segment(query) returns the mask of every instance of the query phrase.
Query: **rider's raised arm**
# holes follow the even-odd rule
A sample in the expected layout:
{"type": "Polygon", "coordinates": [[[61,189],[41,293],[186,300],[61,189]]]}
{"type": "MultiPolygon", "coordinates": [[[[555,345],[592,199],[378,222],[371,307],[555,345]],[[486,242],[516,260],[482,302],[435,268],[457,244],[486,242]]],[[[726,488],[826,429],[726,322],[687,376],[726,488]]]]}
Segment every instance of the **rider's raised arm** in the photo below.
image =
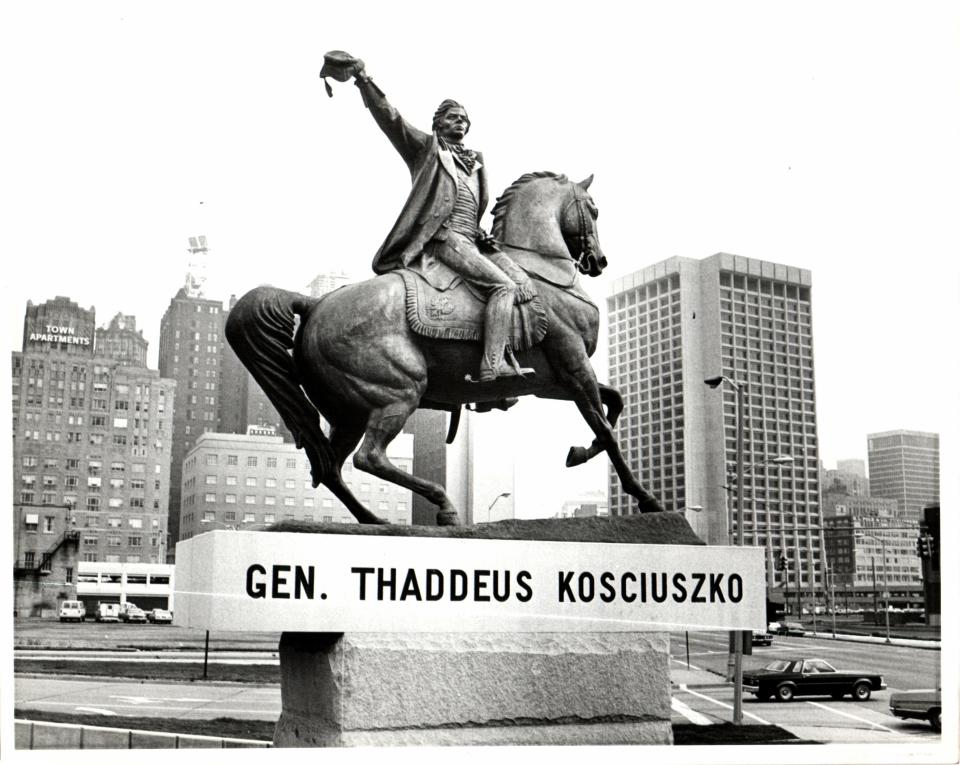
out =
{"type": "Polygon", "coordinates": [[[381,90],[362,68],[354,74],[356,86],[360,89],[364,103],[371,113],[379,126],[400,154],[412,172],[417,157],[430,143],[432,136],[414,127],[404,119],[394,107],[390,104],[381,90]]]}

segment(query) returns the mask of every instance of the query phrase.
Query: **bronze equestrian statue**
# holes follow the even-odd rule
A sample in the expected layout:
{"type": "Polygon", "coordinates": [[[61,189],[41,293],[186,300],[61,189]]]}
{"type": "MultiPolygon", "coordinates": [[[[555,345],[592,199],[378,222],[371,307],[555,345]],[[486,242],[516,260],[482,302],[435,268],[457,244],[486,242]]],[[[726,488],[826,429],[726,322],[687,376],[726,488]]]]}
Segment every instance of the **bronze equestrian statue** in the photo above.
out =
{"type": "Polygon", "coordinates": [[[442,486],[398,469],[387,459],[386,448],[418,407],[450,410],[455,420],[465,403],[485,410],[522,395],[573,401],[594,433],[591,446],[570,448],[566,465],[578,465],[605,450],[625,491],[637,500],[639,512],[663,510],[655,498],[639,484],[623,458],[612,429],[624,406],[617,390],[598,383],[589,359],[596,349],[600,312],[579,285],[577,272],[597,277],[607,264],[596,235],[597,208],[588,193],[592,177],[578,183],[551,172],[527,173],[512,184],[494,204],[492,238],[479,229],[479,218],[486,203],[481,156],[461,146],[469,125],[465,110],[454,102],[440,104],[431,134],[421,133],[403,120],[353,57],[332,51],[321,74],[343,81],[355,76],[367,107],[410,167],[414,187],[403,211],[373,263],[379,276],[316,298],[264,285],[249,292],[230,310],[225,329],[227,340],[270,399],[310,461],[314,487],[322,483],[363,523],[384,523],[353,495],[340,476],[344,460],[361,444],[353,459],[356,468],[419,493],[438,507],[438,525],[456,525],[459,517],[442,486]],[[322,432],[318,414],[330,424],[329,436],[322,432]],[[473,196],[466,205],[458,201],[464,194],[473,196]]]}

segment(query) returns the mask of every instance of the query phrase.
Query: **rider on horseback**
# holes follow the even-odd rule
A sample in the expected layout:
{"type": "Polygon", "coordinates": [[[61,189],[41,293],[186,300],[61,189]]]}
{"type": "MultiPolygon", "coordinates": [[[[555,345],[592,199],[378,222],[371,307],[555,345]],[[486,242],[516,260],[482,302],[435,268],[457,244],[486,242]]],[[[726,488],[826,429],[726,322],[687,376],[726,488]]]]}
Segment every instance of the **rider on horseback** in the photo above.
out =
{"type": "Polygon", "coordinates": [[[406,122],[364,71],[364,63],[360,60],[340,52],[328,54],[325,72],[341,81],[353,76],[368,110],[404,160],[411,173],[413,187],[400,216],[372,262],[376,274],[413,266],[434,288],[447,289],[459,276],[486,298],[484,348],[478,382],[491,382],[498,377],[534,373],[518,365],[508,344],[514,304],[532,299],[536,294],[528,276],[497,248],[495,240],[478,226],[488,200],[486,176],[482,155],[462,146],[471,123],[464,108],[454,100],[444,100],[434,115],[431,134],[424,133],[406,122]],[[331,72],[331,62],[340,67],[331,72]]]}

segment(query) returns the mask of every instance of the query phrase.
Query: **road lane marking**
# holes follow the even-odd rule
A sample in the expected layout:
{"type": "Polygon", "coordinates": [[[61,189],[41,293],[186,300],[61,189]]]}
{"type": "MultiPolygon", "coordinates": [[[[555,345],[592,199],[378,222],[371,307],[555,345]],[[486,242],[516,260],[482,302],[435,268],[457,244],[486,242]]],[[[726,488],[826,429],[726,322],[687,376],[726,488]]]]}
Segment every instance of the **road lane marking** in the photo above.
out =
{"type": "MultiPolygon", "coordinates": [[[[732,710],[733,706],[707,695],[699,693],[690,689],[684,684],[680,684],[680,689],[695,696],[696,696],[728,709],[732,710]]],[[[749,712],[744,711],[741,713],[745,716],[753,718],[763,725],[771,725],[771,723],[749,712]]]]}
{"type": "Polygon", "coordinates": [[[712,721],[704,715],[694,710],[675,697],[671,697],[671,708],[691,722],[696,725],[713,725],[712,721]]]}
{"type": "Polygon", "coordinates": [[[891,733],[898,733],[895,731],[885,726],[862,717],[845,712],[826,705],[811,701],[807,701],[806,703],[821,709],[829,711],[841,716],[849,718],[869,725],[873,728],[878,728],[891,733]]]}
{"type": "Polygon", "coordinates": [[[700,668],[692,664],[687,665],[687,662],[684,660],[678,659],[674,657],[671,657],[672,660],[692,670],[702,671],[700,668]]]}
{"type": "Polygon", "coordinates": [[[75,711],[81,711],[90,712],[107,716],[117,716],[117,713],[109,710],[93,707],[77,706],[75,711]]]}

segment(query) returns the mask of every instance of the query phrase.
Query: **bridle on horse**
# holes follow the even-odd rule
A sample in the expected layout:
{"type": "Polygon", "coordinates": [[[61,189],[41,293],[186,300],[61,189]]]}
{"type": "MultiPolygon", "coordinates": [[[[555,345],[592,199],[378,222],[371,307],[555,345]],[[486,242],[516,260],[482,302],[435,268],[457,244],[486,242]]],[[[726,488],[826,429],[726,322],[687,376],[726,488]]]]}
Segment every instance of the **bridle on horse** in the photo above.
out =
{"type": "Polygon", "coordinates": [[[562,214],[565,216],[570,206],[575,204],[577,208],[578,222],[579,223],[577,237],[579,244],[579,255],[575,258],[578,269],[581,273],[592,276],[598,276],[607,265],[607,259],[601,254],[597,255],[587,222],[590,218],[587,209],[588,194],[580,185],[573,183],[574,197],[565,207],[562,214]]]}
{"type": "MultiPolygon", "coordinates": [[[[571,257],[575,262],[579,271],[585,275],[598,276],[607,265],[607,259],[601,254],[597,255],[588,225],[590,218],[587,206],[589,198],[585,190],[576,183],[572,183],[574,194],[574,198],[566,204],[561,213],[561,217],[565,217],[571,205],[577,205],[578,229],[575,239],[578,244],[578,254],[571,257]]],[[[539,250],[503,241],[502,244],[510,248],[543,255],[539,250]]],[[[565,242],[569,238],[564,234],[565,242]]],[[[571,246],[567,241],[568,250],[571,246]]]]}

